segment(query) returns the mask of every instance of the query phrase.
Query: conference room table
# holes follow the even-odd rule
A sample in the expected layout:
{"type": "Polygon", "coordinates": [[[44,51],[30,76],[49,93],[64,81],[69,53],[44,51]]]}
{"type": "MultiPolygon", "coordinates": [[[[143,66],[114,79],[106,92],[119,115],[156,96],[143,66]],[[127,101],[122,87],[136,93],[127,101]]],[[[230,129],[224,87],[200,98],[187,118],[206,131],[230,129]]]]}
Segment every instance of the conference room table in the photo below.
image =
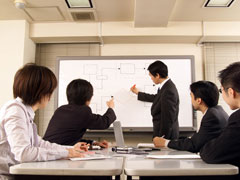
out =
{"type": "MultiPolygon", "coordinates": [[[[75,180],[73,179],[100,180],[109,180],[113,177],[118,180],[123,177],[123,173],[126,175],[128,180],[130,180],[137,176],[142,180],[149,179],[160,179],[169,180],[176,179],[180,180],[197,179],[217,180],[226,179],[237,179],[238,172],[238,167],[228,164],[208,164],[202,161],[200,158],[196,159],[189,158],[167,159],[151,159],[146,157],[146,155],[117,154],[111,151],[111,149],[98,151],[111,156],[110,158],[99,160],[87,160],[81,161],[61,160],[42,162],[34,162],[18,164],[10,167],[10,174],[14,175],[15,179],[25,179],[23,180],[31,179],[35,180],[42,179],[46,180],[49,179],[53,180],[66,179],[75,180]]],[[[160,151],[153,151],[149,153],[152,155],[178,155],[193,154],[185,151],[178,151],[165,148],[160,151]]]]}
{"type": "MultiPolygon", "coordinates": [[[[35,162],[23,163],[16,165],[10,167],[10,174],[14,176],[15,179],[28,180],[49,180],[56,180],[69,179],[97,180],[111,180],[114,175],[115,179],[118,180],[120,179],[120,176],[123,172],[123,164],[124,160],[123,157],[111,157],[111,158],[91,160],[72,161],[70,160],[60,160],[41,162],[35,162]]],[[[106,155],[110,155],[112,154],[110,150],[104,150],[100,152],[106,155]]]]}
{"type": "MultiPolygon", "coordinates": [[[[146,180],[158,179],[171,180],[175,179],[180,180],[190,180],[195,179],[199,180],[208,179],[206,180],[239,179],[238,173],[239,173],[238,167],[228,164],[209,164],[205,163],[202,159],[198,158],[172,158],[160,159],[146,158],[146,156],[137,156],[133,158],[126,158],[124,165],[124,172],[127,176],[127,180],[131,180],[133,176],[138,176],[140,180],[146,180]]],[[[173,157],[176,155],[193,155],[195,154],[185,151],[178,151],[165,148],[160,151],[155,151],[150,154],[153,155],[157,155],[157,157],[163,155],[168,155],[169,157],[173,157]]]]}

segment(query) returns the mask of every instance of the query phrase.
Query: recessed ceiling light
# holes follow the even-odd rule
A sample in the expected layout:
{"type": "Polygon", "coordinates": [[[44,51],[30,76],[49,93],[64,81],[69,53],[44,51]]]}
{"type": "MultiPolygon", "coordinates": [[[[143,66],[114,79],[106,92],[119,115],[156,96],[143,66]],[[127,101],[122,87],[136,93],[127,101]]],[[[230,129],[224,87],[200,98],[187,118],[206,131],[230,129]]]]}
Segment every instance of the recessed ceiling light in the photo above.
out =
{"type": "Polygon", "coordinates": [[[91,8],[93,7],[92,4],[91,0],[66,0],[66,2],[69,8],[91,8]]]}
{"type": "Polygon", "coordinates": [[[235,0],[206,0],[206,2],[204,6],[205,7],[230,7],[230,6],[233,2],[235,0]]]}

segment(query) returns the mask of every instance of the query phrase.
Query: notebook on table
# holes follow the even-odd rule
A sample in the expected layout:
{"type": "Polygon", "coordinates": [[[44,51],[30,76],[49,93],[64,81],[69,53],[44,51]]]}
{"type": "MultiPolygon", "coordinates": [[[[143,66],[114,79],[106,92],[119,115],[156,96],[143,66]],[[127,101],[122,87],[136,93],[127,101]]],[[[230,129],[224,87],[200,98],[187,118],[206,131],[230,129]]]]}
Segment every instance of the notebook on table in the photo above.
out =
{"type": "Polygon", "coordinates": [[[95,160],[106,159],[113,158],[111,156],[103,155],[99,155],[93,154],[95,155],[85,155],[85,157],[78,157],[80,158],[76,157],[74,158],[70,158],[71,161],[80,161],[91,160],[95,160]]]}

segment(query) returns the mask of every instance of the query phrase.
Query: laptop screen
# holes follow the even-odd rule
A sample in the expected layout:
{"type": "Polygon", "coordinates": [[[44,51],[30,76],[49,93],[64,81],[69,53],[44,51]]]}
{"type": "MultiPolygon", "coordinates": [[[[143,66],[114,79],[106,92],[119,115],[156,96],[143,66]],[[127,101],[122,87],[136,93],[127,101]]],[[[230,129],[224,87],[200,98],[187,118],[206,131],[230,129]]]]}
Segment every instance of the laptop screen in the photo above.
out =
{"type": "Polygon", "coordinates": [[[114,133],[116,144],[116,146],[121,147],[125,147],[125,145],[122,129],[121,122],[119,121],[115,121],[113,124],[114,133]]]}

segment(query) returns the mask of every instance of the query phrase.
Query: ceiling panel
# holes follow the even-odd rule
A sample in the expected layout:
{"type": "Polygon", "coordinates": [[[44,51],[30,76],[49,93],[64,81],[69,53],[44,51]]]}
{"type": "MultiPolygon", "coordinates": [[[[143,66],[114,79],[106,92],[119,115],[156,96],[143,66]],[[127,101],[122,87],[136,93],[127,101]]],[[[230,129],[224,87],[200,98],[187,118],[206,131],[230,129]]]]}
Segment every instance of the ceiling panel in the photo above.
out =
{"type": "Polygon", "coordinates": [[[134,21],[135,23],[135,27],[166,27],[168,24],[170,14],[171,15],[173,7],[174,7],[176,0],[137,0],[135,4],[135,17],[134,21]]]}
{"type": "Polygon", "coordinates": [[[25,8],[26,13],[30,16],[33,21],[64,21],[65,19],[62,14],[59,8],[57,7],[38,7],[34,8],[25,8]]]}
{"type": "MultiPolygon", "coordinates": [[[[173,11],[168,10],[170,16],[168,21],[240,21],[240,0],[235,0],[235,1],[230,8],[203,8],[204,0],[176,0],[176,2],[172,10],[173,11]]],[[[134,21],[135,5],[139,0],[92,0],[94,8],[92,9],[97,17],[97,21],[101,22],[110,21],[134,21]]],[[[55,19],[62,21],[74,21],[71,15],[72,11],[76,12],[80,12],[84,10],[78,8],[73,10],[69,9],[66,4],[64,0],[27,0],[27,8],[47,8],[55,6],[59,8],[59,12],[65,17],[61,20],[61,16],[56,15],[56,10],[55,13],[55,19]]],[[[14,5],[13,0],[0,0],[1,4],[0,9],[0,20],[16,20],[27,19],[31,24],[31,20],[26,14],[23,10],[17,9],[14,5]]],[[[142,8],[137,14],[147,14],[153,10],[150,4],[149,6],[145,5],[147,6],[142,8]]],[[[46,11],[45,15],[49,17],[49,19],[45,18],[40,18],[44,21],[50,21],[52,17],[51,15],[52,11],[46,11]]],[[[164,4],[162,6],[154,10],[160,12],[167,8],[164,4]]],[[[166,20],[166,17],[162,16],[154,18],[161,20],[166,20]]],[[[143,16],[139,18],[145,18],[143,16]]]]}
{"type": "Polygon", "coordinates": [[[135,0],[94,0],[93,3],[97,13],[100,22],[101,21],[133,21],[134,17],[134,6],[135,0]]]}
{"type": "Polygon", "coordinates": [[[204,8],[203,6],[205,2],[205,0],[177,0],[172,14],[170,18],[170,21],[240,21],[240,0],[235,0],[233,4],[229,8],[221,7],[216,7],[218,8],[212,7],[204,8]]]}

